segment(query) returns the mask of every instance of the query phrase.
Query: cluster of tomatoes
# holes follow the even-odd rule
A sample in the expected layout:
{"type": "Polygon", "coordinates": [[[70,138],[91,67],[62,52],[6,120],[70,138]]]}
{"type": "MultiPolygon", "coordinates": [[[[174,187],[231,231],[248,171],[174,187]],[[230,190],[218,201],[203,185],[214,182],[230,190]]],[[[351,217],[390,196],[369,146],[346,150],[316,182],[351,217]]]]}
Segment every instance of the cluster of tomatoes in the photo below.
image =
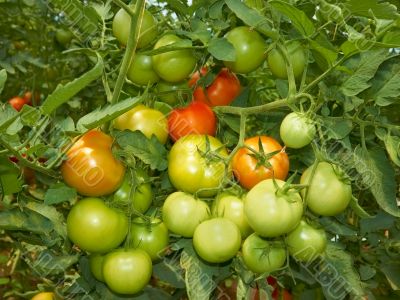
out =
{"type": "MultiPolygon", "coordinates": [[[[20,111],[24,105],[32,105],[32,92],[28,91],[26,92],[25,92],[23,96],[16,96],[8,100],[8,102],[15,110],[20,111]]],[[[40,99],[40,95],[37,93],[35,93],[35,101],[37,101],[40,99]]]]}
{"type": "MultiPolygon", "coordinates": [[[[254,136],[245,140],[243,146],[232,152],[216,136],[216,119],[212,106],[229,105],[241,92],[240,82],[235,73],[248,73],[258,68],[267,58],[272,73],[279,78],[287,78],[286,68],[273,68],[276,63],[286,64],[277,48],[265,56],[265,41],[255,30],[242,26],[231,30],[226,36],[236,50],[236,62],[228,61],[208,85],[200,84],[209,71],[205,68],[194,73],[188,83],[183,84],[196,67],[196,60],[191,50],[175,50],[149,56],[139,53],[135,55],[127,76],[129,80],[138,85],[157,84],[157,91],[180,89],[184,84],[193,90],[193,100],[187,107],[174,109],[167,117],[160,111],[140,104],[114,120],[113,127],[119,130],[138,130],[148,137],[156,136],[161,143],[166,144],[169,136],[173,142],[168,157],[168,176],[176,190],[164,200],[161,210],[161,217],[146,216],[153,197],[151,182],[145,171],[138,169],[127,169],[112,153],[113,137],[99,130],[90,131],[77,140],[69,150],[61,168],[64,181],[85,197],[77,202],[68,214],[67,223],[68,238],[79,248],[90,253],[90,267],[95,278],[106,283],[112,291],[122,294],[135,294],[147,286],[152,274],[152,263],[161,259],[168,251],[170,235],[192,238],[194,249],[201,259],[210,263],[223,263],[237,256],[242,260],[247,268],[257,274],[269,273],[284,267],[288,253],[299,262],[311,262],[324,252],[327,241],[325,232],[303,219],[306,205],[315,215],[332,216],[344,211],[351,200],[351,186],[344,179],[338,167],[328,162],[317,162],[304,171],[299,185],[292,185],[290,180],[286,182],[290,162],[285,148],[301,148],[312,142],[316,132],[315,124],[305,113],[292,112],[282,121],[280,133],[285,147],[270,136],[254,136]],[[221,192],[228,186],[239,186],[243,187],[239,189],[221,192]],[[115,207],[128,206],[128,214],[115,207]],[[110,205],[100,198],[104,196],[112,200],[110,205]]],[[[145,10],[138,47],[146,47],[157,37],[156,19],[145,10]]],[[[122,8],[114,17],[113,31],[120,44],[127,44],[129,16],[122,8]]],[[[287,47],[292,63],[295,77],[301,76],[304,68],[304,55],[299,44],[289,43],[287,47]]],[[[154,48],[178,43],[181,38],[167,33],[156,42],[154,48]]],[[[175,101],[169,97],[164,101],[175,101]]]]}

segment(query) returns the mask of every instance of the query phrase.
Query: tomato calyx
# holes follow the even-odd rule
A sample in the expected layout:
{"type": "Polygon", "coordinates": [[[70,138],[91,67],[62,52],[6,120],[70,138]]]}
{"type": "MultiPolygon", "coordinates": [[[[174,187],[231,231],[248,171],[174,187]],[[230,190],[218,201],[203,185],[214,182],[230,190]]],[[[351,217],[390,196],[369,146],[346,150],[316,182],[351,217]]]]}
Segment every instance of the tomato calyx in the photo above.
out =
{"type": "Polygon", "coordinates": [[[207,165],[212,163],[214,162],[218,162],[225,161],[225,159],[217,153],[225,147],[223,146],[214,150],[211,149],[210,141],[208,137],[208,135],[206,135],[205,138],[206,143],[206,147],[204,151],[202,151],[197,145],[197,150],[200,156],[205,159],[207,165]]]}
{"type": "Polygon", "coordinates": [[[256,169],[263,166],[267,168],[271,168],[273,166],[272,165],[269,160],[279,153],[285,152],[286,147],[284,147],[280,150],[273,151],[268,153],[265,153],[261,138],[259,138],[258,141],[258,147],[259,147],[258,151],[249,146],[245,145],[245,148],[252,152],[253,153],[246,154],[257,160],[257,162],[255,168],[256,169]]]}

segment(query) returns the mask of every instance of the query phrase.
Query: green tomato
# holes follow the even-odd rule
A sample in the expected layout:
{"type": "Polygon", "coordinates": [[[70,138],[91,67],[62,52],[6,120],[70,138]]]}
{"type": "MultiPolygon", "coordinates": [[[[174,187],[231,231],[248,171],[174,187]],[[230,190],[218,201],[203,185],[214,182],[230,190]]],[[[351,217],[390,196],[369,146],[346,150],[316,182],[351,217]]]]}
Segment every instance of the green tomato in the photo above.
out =
{"type": "Polygon", "coordinates": [[[57,42],[64,46],[71,42],[73,35],[70,30],[59,28],[61,29],[57,29],[56,34],[56,38],[57,42]]]}
{"type": "Polygon", "coordinates": [[[209,218],[210,213],[208,205],[204,201],[195,199],[192,195],[182,192],[176,192],[169,195],[165,201],[162,208],[162,214],[164,223],[169,230],[174,233],[186,237],[192,237],[197,226],[203,221],[209,218]]]}
{"type": "MultiPolygon", "coordinates": [[[[157,22],[153,15],[149,11],[145,10],[144,13],[139,35],[139,38],[137,48],[143,48],[150,44],[158,36],[157,22]]],[[[114,35],[121,44],[125,46],[127,43],[129,37],[130,29],[131,18],[125,10],[121,8],[115,15],[113,20],[112,29],[114,35]]],[[[134,6],[130,5],[130,9],[134,10],[134,6]]],[[[133,32],[130,34],[134,34],[133,32]]]]}
{"type": "MultiPolygon", "coordinates": [[[[196,65],[196,59],[192,50],[188,49],[182,50],[177,50],[165,52],[157,55],[152,56],[153,62],[153,67],[156,73],[165,81],[174,83],[182,81],[190,75],[194,69],[196,65]]],[[[167,34],[160,38],[155,45],[154,49],[169,45],[173,46],[173,44],[183,40],[175,35],[167,34]]]]}
{"type": "Polygon", "coordinates": [[[302,220],[298,226],[286,237],[286,242],[290,255],[299,261],[308,262],[312,261],[322,254],[325,250],[327,243],[326,235],[324,229],[316,229],[308,224],[303,220],[302,220]]]}
{"type": "Polygon", "coordinates": [[[266,58],[267,45],[265,41],[259,33],[249,27],[245,26],[240,26],[242,27],[237,27],[228,32],[225,37],[232,44],[235,49],[236,61],[224,61],[224,64],[232,71],[236,73],[247,73],[251,72],[255,70],[262,65],[266,58]]]}
{"type": "Polygon", "coordinates": [[[153,261],[157,261],[165,255],[165,252],[169,244],[169,235],[168,230],[164,223],[159,219],[156,218],[152,220],[151,219],[151,223],[147,223],[143,218],[138,217],[134,219],[133,218],[129,237],[131,247],[141,249],[147,252],[153,261]]]}
{"type": "Polygon", "coordinates": [[[79,201],[73,207],[69,213],[67,219],[67,232],[69,239],[83,250],[96,253],[105,253],[119,246],[126,237],[128,230],[128,220],[124,214],[110,208],[99,198],[86,198],[79,201]]]}
{"type": "Polygon", "coordinates": [[[150,257],[144,250],[138,249],[131,249],[127,250],[119,249],[111,252],[105,256],[103,264],[103,274],[105,282],[112,291],[121,294],[135,294],[141,291],[150,281],[152,273],[152,262],[150,257]]]}
{"type": "Polygon", "coordinates": [[[135,84],[142,86],[146,86],[149,84],[153,84],[159,81],[159,78],[157,74],[153,69],[152,64],[152,58],[149,56],[137,53],[134,57],[132,62],[128,70],[127,75],[128,79],[135,84]]]}
{"type": "Polygon", "coordinates": [[[292,112],[285,117],[282,122],[280,128],[280,135],[282,139],[286,146],[291,148],[298,149],[303,147],[309,144],[314,138],[316,133],[316,129],[314,123],[304,115],[300,113],[296,112],[292,112]]]}
{"type": "MultiPolygon", "coordinates": [[[[253,187],[246,196],[244,204],[244,211],[250,225],[259,236],[266,237],[276,237],[292,231],[299,223],[303,214],[303,203],[300,194],[296,191],[292,189],[285,191],[276,187],[273,179],[269,179],[262,181],[253,187]]],[[[275,178],[275,183],[281,188],[285,183],[285,182],[275,178]]]]}
{"type": "Polygon", "coordinates": [[[222,184],[224,180],[231,177],[231,171],[227,170],[224,161],[215,158],[215,154],[222,158],[228,158],[228,153],[224,145],[217,139],[211,136],[190,134],[179,139],[173,146],[170,151],[169,156],[168,172],[170,180],[176,189],[190,193],[195,193],[202,189],[211,189],[199,192],[201,196],[212,196],[216,194],[218,187],[222,184]],[[204,155],[207,149],[207,143],[213,159],[207,159],[204,155]]]}
{"type": "Polygon", "coordinates": [[[153,197],[153,193],[151,185],[149,181],[149,177],[145,171],[141,169],[135,169],[134,172],[135,180],[137,181],[138,185],[135,191],[132,189],[132,185],[129,172],[127,172],[123,182],[119,188],[114,194],[114,202],[128,207],[133,202],[133,208],[141,213],[145,213],[151,205],[153,197]]]}
{"type": "Polygon", "coordinates": [[[188,95],[190,94],[188,86],[186,82],[175,83],[171,83],[163,81],[161,81],[156,85],[157,96],[160,100],[170,105],[174,105],[188,99],[188,95]]]}
{"type": "Polygon", "coordinates": [[[247,221],[244,212],[244,204],[242,199],[235,195],[225,193],[221,193],[223,194],[218,195],[213,203],[212,208],[212,212],[213,216],[218,217],[222,217],[230,220],[236,224],[240,231],[243,239],[250,235],[253,231],[247,221]]]}
{"type": "Polygon", "coordinates": [[[255,273],[270,273],[281,268],[284,264],[286,260],[286,250],[284,244],[281,242],[272,242],[267,240],[260,237],[255,233],[253,233],[245,240],[242,246],[243,259],[248,269],[255,273]]]}
{"type": "Polygon", "coordinates": [[[92,275],[98,280],[104,283],[103,268],[104,255],[98,254],[94,254],[89,256],[89,264],[92,275]]]}
{"type": "MultiPolygon", "coordinates": [[[[306,54],[300,42],[296,41],[291,41],[286,44],[287,51],[293,69],[294,77],[299,79],[302,75],[306,64],[306,54]]],[[[283,56],[279,50],[276,48],[271,50],[268,54],[267,61],[272,74],[276,77],[283,79],[287,79],[288,77],[285,60],[283,56]]]]}
{"type": "Polygon", "coordinates": [[[305,185],[310,184],[308,191],[304,190],[302,192],[303,197],[304,197],[308,207],[313,212],[319,215],[326,216],[334,216],[344,211],[347,207],[352,197],[352,190],[351,185],[339,177],[341,172],[338,167],[326,162],[319,162],[316,168],[311,182],[310,182],[313,166],[309,167],[303,174],[301,178],[300,183],[305,185]]]}
{"type": "Polygon", "coordinates": [[[236,255],[240,248],[241,242],[241,235],[237,226],[231,221],[225,218],[215,218],[202,222],[196,229],[193,238],[193,245],[196,252],[201,258],[210,263],[220,263],[225,262],[231,259],[236,255]]]}

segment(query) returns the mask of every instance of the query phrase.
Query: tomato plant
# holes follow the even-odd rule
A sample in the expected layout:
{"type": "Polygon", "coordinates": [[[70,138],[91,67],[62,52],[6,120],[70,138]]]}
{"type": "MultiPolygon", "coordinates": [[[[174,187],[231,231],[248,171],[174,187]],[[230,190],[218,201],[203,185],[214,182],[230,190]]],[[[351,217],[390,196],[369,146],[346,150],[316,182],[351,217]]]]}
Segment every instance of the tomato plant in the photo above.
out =
{"type": "Polygon", "coordinates": [[[103,264],[103,274],[105,282],[109,287],[113,291],[120,294],[135,294],[139,292],[147,285],[150,280],[152,272],[152,263],[148,254],[144,251],[140,249],[128,249],[130,250],[117,249],[107,254],[104,259],[103,264]]]}
{"type": "MultiPolygon", "coordinates": [[[[193,92],[193,99],[196,101],[200,101],[212,106],[225,105],[229,105],[240,93],[241,87],[240,82],[236,75],[228,70],[229,69],[224,68],[218,73],[212,83],[204,88],[200,84],[195,88],[193,92]]],[[[199,78],[198,73],[194,73],[198,76],[193,76],[189,82],[189,86],[193,86],[197,82],[196,77],[199,78]]]]}
{"type": "Polygon", "coordinates": [[[246,196],[244,203],[244,211],[251,228],[258,234],[263,237],[275,237],[289,232],[295,228],[300,221],[303,214],[303,204],[300,194],[295,190],[285,186],[285,182],[278,179],[267,179],[259,183],[250,190],[246,196]]]}
{"type": "Polygon", "coordinates": [[[303,147],[307,145],[312,141],[315,136],[316,132],[315,126],[310,119],[305,116],[301,114],[296,112],[292,112],[285,117],[282,122],[280,128],[280,134],[281,138],[287,147],[298,149],[303,147]]]}
{"type": "Polygon", "coordinates": [[[168,171],[169,177],[173,185],[179,190],[190,193],[200,192],[204,196],[217,194],[215,188],[218,188],[230,173],[222,159],[228,156],[226,149],[218,139],[210,136],[190,134],[179,139],[172,147],[169,154],[168,171]]]}
{"type": "Polygon", "coordinates": [[[214,219],[207,220],[198,225],[194,232],[193,239],[194,248],[199,256],[206,261],[212,263],[222,263],[234,257],[240,248],[241,242],[241,235],[237,226],[231,221],[225,218],[212,218],[214,219]]]}
{"type": "Polygon", "coordinates": [[[349,179],[343,178],[344,174],[338,167],[327,162],[321,162],[317,164],[314,171],[314,166],[309,167],[303,174],[300,181],[303,184],[309,184],[310,186],[303,193],[308,208],[317,214],[325,216],[334,216],[344,211],[350,202],[352,195],[352,190],[351,186],[347,181],[349,179]]]}
{"type": "Polygon", "coordinates": [[[181,192],[176,192],[169,195],[165,201],[162,208],[163,221],[167,228],[174,233],[186,237],[192,237],[197,226],[203,221],[209,218],[210,213],[208,205],[203,201],[195,198],[189,194],[181,192]]]}
{"type": "Polygon", "coordinates": [[[77,190],[81,194],[87,196],[100,196],[109,194],[113,192],[118,188],[122,181],[125,173],[125,168],[122,163],[115,158],[112,153],[111,148],[113,141],[112,137],[98,130],[92,130],[84,135],[74,143],[67,153],[67,158],[61,166],[62,177],[66,183],[77,190]]]}
{"type": "Polygon", "coordinates": [[[245,147],[241,148],[235,155],[232,161],[232,166],[234,174],[242,186],[249,189],[256,185],[260,181],[270,178],[275,178],[285,180],[289,170],[289,160],[287,155],[278,142],[271,137],[265,136],[256,136],[244,140],[245,147]]]}
{"type": "Polygon", "coordinates": [[[123,130],[127,129],[133,131],[138,130],[142,132],[146,137],[151,138],[152,135],[155,135],[161,143],[166,143],[168,136],[168,127],[167,120],[162,112],[155,109],[150,108],[143,105],[138,105],[132,109],[114,120],[114,126],[116,129],[123,130]]]}
{"type": "Polygon", "coordinates": [[[159,77],[153,69],[152,58],[146,55],[137,53],[135,56],[128,70],[127,76],[129,80],[138,85],[142,86],[146,86],[149,84],[153,84],[159,81],[159,77]]]}
{"type": "Polygon", "coordinates": [[[191,134],[206,134],[211,136],[215,136],[216,132],[216,118],[214,112],[205,104],[201,102],[197,101],[192,101],[187,107],[181,108],[177,108],[171,111],[168,117],[168,122],[169,134],[172,140],[175,141],[184,136],[191,134]]]}
{"type": "Polygon", "coordinates": [[[67,217],[67,230],[68,236],[71,240],[73,242],[83,250],[96,253],[104,253],[120,245],[127,235],[128,227],[128,222],[126,216],[122,213],[109,208],[100,198],[85,198],[73,206],[67,217]]]}

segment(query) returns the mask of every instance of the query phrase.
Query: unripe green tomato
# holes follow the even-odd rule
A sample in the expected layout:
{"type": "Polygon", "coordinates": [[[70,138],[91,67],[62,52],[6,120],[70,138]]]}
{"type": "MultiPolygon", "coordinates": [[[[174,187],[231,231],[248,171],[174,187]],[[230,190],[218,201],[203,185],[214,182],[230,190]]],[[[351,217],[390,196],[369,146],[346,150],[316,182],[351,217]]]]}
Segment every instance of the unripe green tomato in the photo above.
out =
{"type": "Polygon", "coordinates": [[[72,40],[73,36],[73,35],[70,30],[59,28],[56,32],[56,38],[57,42],[64,46],[68,44],[72,40]]]}
{"type": "Polygon", "coordinates": [[[292,112],[285,117],[281,124],[280,129],[280,135],[282,139],[286,146],[291,148],[298,149],[303,147],[309,144],[313,139],[315,137],[316,131],[315,125],[313,124],[312,120],[308,119],[305,115],[297,112],[292,112]]]}
{"type": "Polygon", "coordinates": [[[92,275],[98,280],[104,282],[103,269],[103,267],[104,255],[98,254],[94,254],[89,256],[89,264],[92,275]]]}
{"type": "MultiPolygon", "coordinates": [[[[143,48],[150,44],[158,35],[157,22],[153,15],[149,11],[145,10],[144,13],[139,35],[139,39],[138,43],[137,48],[143,48]]],[[[125,46],[127,43],[129,37],[130,29],[131,18],[127,12],[122,8],[115,14],[113,21],[112,27],[114,35],[121,44],[125,46]]],[[[134,5],[130,5],[131,10],[135,10],[134,5]]],[[[132,31],[131,34],[135,34],[132,31]]]]}
{"type": "Polygon", "coordinates": [[[166,82],[164,81],[160,81],[156,86],[156,90],[158,94],[157,97],[162,101],[170,105],[174,105],[179,103],[183,100],[187,100],[189,94],[190,94],[188,86],[186,82],[172,83],[166,82]]]}
{"type": "MultiPolygon", "coordinates": [[[[296,78],[300,78],[303,73],[306,63],[306,54],[300,42],[296,41],[289,41],[286,45],[288,56],[292,66],[295,79],[296,78]]],[[[279,49],[275,48],[268,53],[267,60],[271,73],[276,77],[283,79],[287,79],[288,75],[285,60],[279,49]]]]}
{"type": "Polygon", "coordinates": [[[157,74],[153,69],[152,64],[152,60],[151,56],[144,55],[137,53],[134,57],[132,62],[128,70],[127,75],[128,79],[135,84],[142,86],[147,86],[148,84],[152,84],[158,82],[159,78],[157,74]]]}

